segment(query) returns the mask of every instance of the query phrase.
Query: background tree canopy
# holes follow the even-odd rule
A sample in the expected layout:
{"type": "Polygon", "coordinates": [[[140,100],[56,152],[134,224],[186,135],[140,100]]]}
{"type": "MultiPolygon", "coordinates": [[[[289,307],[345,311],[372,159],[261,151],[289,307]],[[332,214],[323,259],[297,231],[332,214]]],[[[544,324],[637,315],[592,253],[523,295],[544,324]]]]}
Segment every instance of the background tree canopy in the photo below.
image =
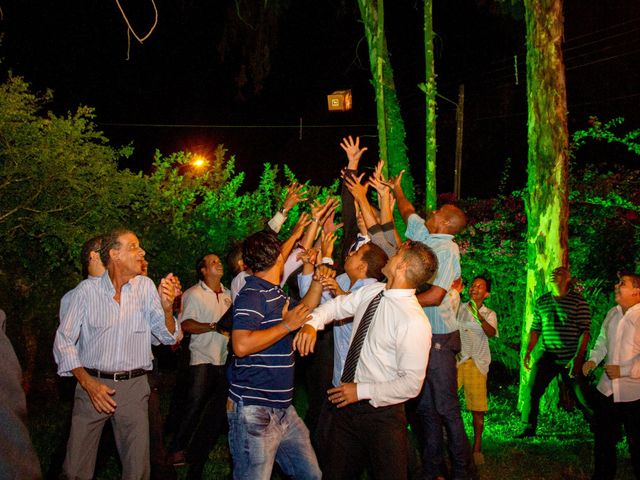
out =
{"type": "MultiPolygon", "coordinates": [[[[8,328],[21,357],[29,385],[36,370],[46,373],[41,380],[54,378],[51,348],[60,297],[82,278],[77,254],[85,239],[119,225],[134,229],[147,253],[152,279],[171,271],[178,274],[187,288],[194,281],[193,264],[198,255],[213,251],[224,257],[233,243],[260,229],[280,205],[286,192],[283,186],[296,179],[294,173],[285,167],[283,173],[266,163],[256,190],[250,191],[243,187],[245,172],[236,172],[234,159],[221,145],[216,148],[214,158],[202,171],[195,171],[189,153],[157,154],[150,173],[134,173],[118,166],[132,149],[113,147],[95,127],[92,109],[83,107],[62,117],[45,111],[52,94],[35,95],[23,79],[12,77],[0,86],[0,231],[5,243],[0,256],[0,304],[8,315],[8,328]]],[[[570,177],[570,261],[593,311],[593,339],[601,321],[612,304],[612,285],[617,269],[636,268],[640,262],[640,206],[640,173],[621,165],[612,170],[598,165],[573,166],[570,177]]],[[[464,200],[461,205],[469,213],[471,226],[458,240],[462,253],[463,276],[468,284],[476,274],[485,273],[494,281],[490,304],[499,314],[501,338],[491,340],[494,360],[514,371],[517,367],[524,302],[525,226],[522,192],[504,193],[492,200],[464,200]]],[[[580,165],[580,153],[601,144],[618,145],[633,152],[637,145],[637,134],[625,132],[620,120],[605,123],[594,120],[592,128],[576,133],[572,164],[580,165]]],[[[311,199],[336,192],[337,183],[326,187],[309,186],[311,199]]],[[[300,214],[296,207],[282,230],[284,236],[300,214]]],[[[441,203],[452,199],[440,196],[441,203]]]]}

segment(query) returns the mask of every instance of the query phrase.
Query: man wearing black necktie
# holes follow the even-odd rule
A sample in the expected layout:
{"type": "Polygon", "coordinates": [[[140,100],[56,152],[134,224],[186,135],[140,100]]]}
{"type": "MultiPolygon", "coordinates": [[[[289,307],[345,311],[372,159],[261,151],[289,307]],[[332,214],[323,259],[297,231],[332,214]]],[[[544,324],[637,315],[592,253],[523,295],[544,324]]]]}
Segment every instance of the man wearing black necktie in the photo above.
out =
{"type": "Polygon", "coordinates": [[[407,440],[404,402],[418,395],[424,381],[431,341],[430,323],[415,296],[415,289],[429,281],[437,269],[437,260],[432,250],[423,244],[411,241],[402,245],[382,270],[387,278],[387,283],[377,283],[364,287],[349,295],[338,297],[325,303],[314,310],[311,319],[295,337],[294,346],[303,355],[313,352],[316,331],[332,321],[354,316],[353,334],[341,378],[341,385],[328,391],[329,399],[337,409],[331,427],[331,440],[322,474],[326,480],[358,478],[363,469],[368,467],[370,477],[378,479],[405,479],[407,474],[407,440]]]}

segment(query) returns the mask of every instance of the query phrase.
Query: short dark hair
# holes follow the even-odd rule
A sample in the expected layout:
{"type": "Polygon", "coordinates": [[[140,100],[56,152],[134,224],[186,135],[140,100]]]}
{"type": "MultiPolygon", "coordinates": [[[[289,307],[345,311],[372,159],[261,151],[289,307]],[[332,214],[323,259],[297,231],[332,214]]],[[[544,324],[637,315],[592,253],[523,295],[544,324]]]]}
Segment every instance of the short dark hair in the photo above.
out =
{"type": "Polygon", "coordinates": [[[276,235],[272,233],[264,231],[260,231],[246,238],[243,243],[242,256],[244,262],[251,271],[255,273],[267,270],[275,264],[280,254],[280,243],[276,235]]]}
{"type": "Polygon", "coordinates": [[[438,261],[436,256],[431,248],[419,242],[410,240],[403,244],[402,253],[403,260],[407,262],[408,266],[406,272],[406,279],[417,288],[422,286],[427,283],[432,279],[438,268],[438,261]]]}
{"type": "Polygon", "coordinates": [[[491,293],[491,280],[490,280],[484,275],[479,275],[475,277],[474,277],[473,281],[477,280],[478,279],[483,280],[485,283],[487,292],[491,293]]]}
{"type": "Polygon", "coordinates": [[[106,269],[110,262],[110,257],[109,253],[111,249],[120,249],[121,245],[119,239],[121,236],[129,233],[134,234],[131,230],[124,228],[118,228],[111,230],[108,234],[104,235],[101,249],[100,250],[100,254],[101,260],[106,269]]]}
{"type": "Polygon", "coordinates": [[[89,273],[88,271],[90,260],[90,256],[91,252],[95,252],[100,253],[104,238],[104,235],[100,235],[93,237],[86,241],[81,248],[80,257],[83,278],[87,278],[89,273]]]}
{"type": "Polygon", "coordinates": [[[626,276],[630,278],[632,282],[633,287],[636,288],[640,288],[640,274],[635,273],[630,271],[621,271],[617,273],[618,279],[622,279],[623,276],[626,276]]]}
{"type": "Polygon", "coordinates": [[[201,270],[206,266],[206,257],[211,254],[205,254],[200,257],[196,260],[196,264],[195,269],[196,273],[196,277],[198,281],[204,280],[204,276],[201,270]]]}
{"type": "Polygon", "coordinates": [[[361,259],[367,264],[367,269],[366,274],[367,278],[374,278],[380,281],[384,278],[384,274],[382,273],[382,269],[386,264],[388,260],[388,256],[381,247],[373,243],[369,242],[359,247],[364,249],[361,259]]]}
{"type": "Polygon", "coordinates": [[[235,244],[227,255],[226,259],[229,266],[232,272],[236,275],[241,271],[239,265],[238,267],[238,262],[243,258],[242,255],[243,246],[242,243],[235,244]]]}

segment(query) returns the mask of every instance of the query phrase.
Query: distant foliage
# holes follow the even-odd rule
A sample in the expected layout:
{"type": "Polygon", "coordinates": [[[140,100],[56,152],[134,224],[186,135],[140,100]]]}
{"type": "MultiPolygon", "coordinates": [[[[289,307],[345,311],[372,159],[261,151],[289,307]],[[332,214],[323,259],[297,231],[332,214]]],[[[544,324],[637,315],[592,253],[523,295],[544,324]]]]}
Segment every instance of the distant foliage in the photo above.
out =
{"type": "MultiPolygon", "coordinates": [[[[572,168],[570,178],[569,254],[572,274],[576,280],[575,288],[583,294],[590,306],[592,315],[591,345],[599,333],[601,323],[609,309],[614,305],[613,288],[618,270],[628,269],[638,271],[640,266],[640,171],[620,164],[613,169],[595,165],[588,165],[581,168],[572,168]]],[[[500,337],[490,340],[493,359],[512,369],[518,368],[520,335],[525,297],[525,275],[526,249],[525,243],[526,221],[522,200],[523,192],[516,192],[490,200],[467,200],[460,205],[468,212],[470,226],[457,240],[461,249],[463,277],[467,286],[476,275],[484,274],[493,281],[491,296],[487,303],[498,315],[500,337]]],[[[593,118],[591,128],[574,133],[572,157],[577,158],[580,148],[586,148],[591,141],[603,141],[623,144],[632,152],[640,154],[639,142],[640,130],[624,133],[617,132],[623,120],[617,119],[604,124],[593,118]]]]}

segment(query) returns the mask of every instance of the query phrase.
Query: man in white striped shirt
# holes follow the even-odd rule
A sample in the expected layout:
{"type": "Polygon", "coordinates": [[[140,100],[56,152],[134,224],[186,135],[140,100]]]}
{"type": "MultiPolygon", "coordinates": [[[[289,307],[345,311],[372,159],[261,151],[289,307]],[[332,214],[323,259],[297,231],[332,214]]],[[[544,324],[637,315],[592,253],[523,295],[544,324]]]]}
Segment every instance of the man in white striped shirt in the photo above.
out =
{"type": "Polygon", "coordinates": [[[179,331],[172,312],[174,290],[171,273],[162,280],[157,291],[150,278],[140,276],[145,253],[133,231],[118,229],[105,236],[100,257],[108,270],[97,280],[85,280],[78,285],[61,320],[54,344],[54,354],[60,376],[74,375],[78,381],[76,389],[71,430],[62,474],[69,479],[89,479],[93,477],[97,449],[104,422],[111,419],[117,446],[121,456],[124,478],[147,479],[150,475],[148,409],[149,385],[145,374],[152,369],[151,343],[153,338],[163,344],[174,344],[179,331]]]}

